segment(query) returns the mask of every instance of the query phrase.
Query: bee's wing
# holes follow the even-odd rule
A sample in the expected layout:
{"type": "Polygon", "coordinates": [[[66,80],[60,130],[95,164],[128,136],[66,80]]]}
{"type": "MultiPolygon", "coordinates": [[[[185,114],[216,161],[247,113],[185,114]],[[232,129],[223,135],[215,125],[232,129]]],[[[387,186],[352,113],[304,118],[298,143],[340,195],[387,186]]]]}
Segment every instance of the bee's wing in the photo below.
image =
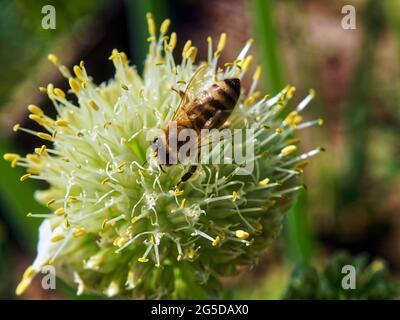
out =
{"type": "Polygon", "coordinates": [[[191,78],[185,90],[182,94],[182,97],[180,102],[173,114],[172,120],[175,120],[177,115],[178,115],[178,111],[185,107],[188,103],[190,90],[195,83],[198,78],[204,74],[204,73],[207,69],[207,64],[205,63],[201,65],[200,65],[196,71],[191,78]]]}

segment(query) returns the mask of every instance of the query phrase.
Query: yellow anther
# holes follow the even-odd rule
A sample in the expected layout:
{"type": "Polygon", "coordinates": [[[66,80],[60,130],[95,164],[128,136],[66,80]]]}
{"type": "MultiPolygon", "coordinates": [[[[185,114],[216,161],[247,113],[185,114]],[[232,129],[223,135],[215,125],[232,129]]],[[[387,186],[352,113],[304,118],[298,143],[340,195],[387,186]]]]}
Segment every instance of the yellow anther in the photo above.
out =
{"type": "Polygon", "coordinates": [[[30,278],[36,274],[36,272],[32,266],[29,266],[25,271],[23,275],[23,277],[24,279],[29,278],[30,278]]]}
{"type": "Polygon", "coordinates": [[[34,121],[40,125],[43,125],[44,123],[43,118],[42,118],[39,116],[35,114],[31,114],[27,117],[30,119],[34,121]]]}
{"type": "Polygon", "coordinates": [[[184,191],[179,189],[177,186],[174,192],[175,197],[176,196],[180,196],[184,194],[184,191]]]}
{"type": "Polygon", "coordinates": [[[292,153],[297,150],[297,147],[294,145],[290,145],[288,146],[287,146],[281,150],[281,155],[283,156],[287,156],[291,154],[292,153]]]}
{"type": "Polygon", "coordinates": [[[54,86],[52,83],[49,83],[47,86],[47,93],[49,96],[53,94],[54,86]]]}
{"type": "Polygon", "coordinates": [[[34,174],[38,174],[40,173],[40,169],[39,168],[35,168],[31,167],[26,170],[28,172],[26,173],[34,174]]]}
{"type": "Polygon", "coordinates": [[[257,67],[253,75],[253,81],[258,81],[261,75],[262,70],[261,66],[257,66],[257,67]]]}
{"type": "Polygon", "coordinates": [[[259,182],[260,187],[261,186],[265,186],[268,185],[269,181],[270,183],[270,179],[268,178],[266,178],[260,181],[259,182]]]}
{"type": "Polygon", "coordinates": [[[121,237],[117,237],[114,241],[113,244],[118,247],[122,247],[128,240],[126,237],[122,236],[119,236],[121,237]]]}
{"type": "Polygon", "coordinates": [[[232,202],[236,202],[239,197],[237,192],[235,190],[232,194],[232,202]]]}
{"type": "Polygon", "coordinates": [[[192,45],[192,41],[190,40],[188,40],[185,44],[182,51],[182,57],[185,58],[186,58],[186,52],[190,49],[192,45]]]}
{"type": "Polygon", "coordinates": [[[49,134],[40,132],[36,134],[38,135],[37,136],[42,139],[45,140],[49,141],[53,141],[53,136],[49,134]]]}
{"type": "Polygon", "coordinates": [[[74,230],[73,236],[76,237],[81,237],[87,234],[85,230],[86,229],[81,228],[79,230],[78,228],[75,232],[74,230]]]}
{"type": "Polygon", "coordinates": [[[117,49],[113,49],[111,54],[108,59],[111,60],[112,60],[116,59],[119,55],[119,53],[117,49]]]}
{"type": "Polygon", "coordinates": [[[52,199],[50,200],[46,203],[47,208],[48,207],[49,207],[53,204],[54,204],[56,200],[54,199],[52,199]]]}
{"type": "Polygon", "coordinates": [[[45,93],[47,92],[47,89],[45,87],[41,86],[40,85],[39,90],[40,92],[45,93]]]}
{"type": "Polygon", "coordinates": [[[25,278],[27,279],[23,279],[18,285],[15,292],[17,296],[22,295],[27,289],[30,285],[31,283],[31,279],[29,278],[25,278]]]}
{"type": "Polygon", "coordinates": [[[59,98],[63,100],[64,98],[65,100],[65,94],[63,90],[59,88],[55,88],[54,90],[54,94],[59,98]]]}
{"type": "Polygon", "coordinates": [[[35,152],[38,154],[42,156],[48,156],[48,154],[46,150],[46,146],[44,145],[42,145],[41,148],[35,148],[35,152]]]}
{"type": "Polygon", "coordinates": [[[97,111],[98,109],[99,111],[99,108],[95,101],[91,99],[91,100],[88,101],[89,106],[93,109],[97,111]]]}
{"type": "Polygon", "coordinates": [[[40,163],[41,161],[39,157],[35,155],[31,154],[27,154],[26,157],[27,160],[35,163],[40,163]]]}
{"type": "Polygon", "coordinates": [[[35,105],[31,104],[28,107],[28,109],[30,112],[39,116],[42,116],[44,114],[43,110],[39,107],[35,105]]]}
{"type": "Polygon", "coordinates": [[[217,49],[214,55],[217,56],[219,56],[225,47],[226,45],[227,40],[227,36],[226,33],[222,33],[220,36],[219,43],[218,41],[217,49]]]}
{"type": "Polygon", "coordinates": [[[308,165],[309,164],[309,160],[304,160],[296,164],[294,168],[295,170],[302,169],[308,165]]]}
{"type": "Polygon", "coordinates": [[[122,162],[116,166],[116,169],[119,170],[123,168],[126,164],[126,162],[122,162]]]}
{"type": "Polygon", "coordinates": [[[213,242],[212,241],[212,246],[216,246],[220,243],[221,239],[220,236],[217,236],[213,242]]]}
{"type": "Polygon", "coordinates": [[[148,27],[149,34],[153,36],[156,34],[156,26],[153,17],[151,13],[147,13],[146,15],[148,27]]]}
{"type": "Polygon", "coordinates": [[[191,47],[187,50],[186,54],[186,58],[190,60],[192,62],[194,62],[196,58],[198,49],[196,48],[198,47],[191,47]]]}
{"type": "Polygon", "coordinates": [[[287,93],[286,94],[286,95],[288,99],[292,99],[296,90],[297,89],[293,86],[290,86],[288,89],[287,93]]]}
{"type": "Polygon", "coordinates": [[[310,89],[309,91],[309,95],[313,98],[315,97],[315,90],[314,89],[310,89]]]}
{"type": "Polygon", "coordinates": [[[299,138],[291,138],[293,139],[289,139],[286,141],[288,145],[293,145],[291,144],[295,145],[300,143],[301,141],[301,139],[299,138]]]}
{"type": "Polygon", "coordinates": [[[244,240],[248,238],[249,237],[249,233],[243,230],[237,230],[235,233],[236,237],[242,240],[244,240]]]}
{"type": "Polygon", "coordinates": [[[210,46],[212,43],[212,38],[213,37],[209,36],[207,38],[207,42],[210,46]]]}
{"type": "Polygon", "coordinates": [[[69,123],[68,120],[62,119],[60,119],[55,122],[55,123],[57,126],[64,127],[68,127],[69,123]]]}
{"type": "Polygon", "coordinates": [[[108,219],[104,219],[101,226],[103,230],[104,228],[105,230],[105,226],[106,227],[108,223],[108,219]]]}
{"type": "Polygon", "coordinates": [[[145,263],[149,261],[149,259],[148,258],[140,257],[142,258],[138,258],[138,262],[145,263]]]}
{"type": "Polygon", "coordinates": [[[182,254],[178,254],[177,259],[178,262],[182,260],[183,257],[182,254]]]}
{"type": "Polygon", "coordinates": [[[134,224],[139,220],[137,217],[133,217],[131,220],[131,223],[134,224]]]}
{"type": "Polygon", "coordinates": [[[165,19],[162,23],[160,28],[160,32],[163,34],[167,33],[168,29],[170,25],[171,21],[170,19],[165,19]]]}
{"type": "Polygon", "coordinates": [[[69,84],[73,92],[77,95],[79,92],[81,88],[78,81],[76,79],[72,78],[69,79],[69,84]]]}
{"type": "Polygon", "coordinates": [[[294,128],[301,122],[303,118],[295,111],[291,111],[285,119],[284,121],[291,127],[294,128]]]}
{"type": "Polygon", "coordinates": [[[59,59],[56,55],[51,53],[52,54],[48,54],[48,60],[55,65],[59,65],[60,63],[59,59]]]}
{"type": "Polygon", "coordinates": [[[257,91],[255,92],[244,101],[244,104],[247,105],[251,105],[259,98],[260,94],[260,93],[261,92],[257,91]]]}
{"type": "Polygon", "coordinates": [[[69,220],[66,218],[64,220],[64,227],[67,229],[69,229],[71,225],[70,224],[69,220]]]}
{"type": "Polygon", "coordinates": [[[28,173],[24,175],[20,178],[21,183],[22,182],[26,180],[30,177],[32,176],[30,175],[32,174],[28,173]]]}
{"type": "Polygon", "coordinates": [[[101,182],[102,185],[104,185],[111,180],[109,179],[111,178],[105,177],[107,178],[104,178],[101,182]]]}
{"type": "Polygon", "coordinates": [[[121,88],[127,91],[129,90],[129,87],[127,85],[123,84],[121,84],[121,88]]]}
{"type": "Polygon", "coordinates": [[[16,132],[20,129],[20,124],[15,124],[13,127],[13,131],[16,132]]]}
{"type": "Polygon", "coordinates": [[[11,167],[15,167],[17,163],[20,160],[21,156],[15,153],[7,153],[3,155],[3,159],[7,161],[11,162],[11,167]]]}
{"type": "Polygon", "coordinates": [[[65,236],[64,234],[56,234],[58,235],[54,235],[51,239],[52,242],[57,242],[62,240],[66,237],[65,236]]]}
{"type": "Polygon", "coordinates": [[[75,74],[78,79],[83,80],[85,77],[83,72],[80,66],[76,65],[73,68],[73,70],[75,74]]]}
{"type": "Polygon", "coordinates": [[[320,126],[324,124],[324,120],[321,118],[320,117],[317,121],[318,125],[320,126]]]}
{"type": "Polygon", "coordinates": [[[275,132],[279,134],[280,134],[284,132],[284,129],[282,128],[279,128],[275,129],[275,132]]]}
{"type": "Polygon", "coordinates": [[[250,56],[247,56],[241,64],[241,68],[243,71],[247,71],[250,67],[253,60],[253,56],[252,55],[248,55],[250,56]]]}
{"type": "Polygon", "coordinates": [[[161,264],[160,263],[156,263],[155,266],[157,268],[161,268],[161,264]]]}
{"type": "Polygon", "coordinates": [[[32,217],[34,215],[30,212],[25,216],[28,217],[32,217]]]}
{"type": "Polygon", "coordinates": [[[186,199],[184,198],[181,202],[180,207],[183,208],[184,208],[186,203],[186,199]]]}
{"type": "Polygon", "coordinates": [[[177,34],[174,32],[173,32],[170,37],[169,43],[168,46],[168,50],[173,51],[176,46],[177,42],[177,34]]]}
{"type": "Polygon", "coordinates": [[[59,216],[61,216],[65,214],[65,211],[63,207],[62,207],[58,208],[58,209],[54,211],[54,215],[59,216]]]}

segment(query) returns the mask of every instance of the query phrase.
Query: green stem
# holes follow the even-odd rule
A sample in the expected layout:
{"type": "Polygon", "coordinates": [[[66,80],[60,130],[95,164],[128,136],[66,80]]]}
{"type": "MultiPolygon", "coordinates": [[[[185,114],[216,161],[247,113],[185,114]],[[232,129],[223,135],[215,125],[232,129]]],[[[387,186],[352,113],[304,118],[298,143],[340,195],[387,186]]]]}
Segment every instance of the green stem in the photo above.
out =
{"type": "Polygon", "coordinates": [[[155,20],[158,25],[160,24],[162,20],[166,18],[168,14],[167,6],[165,1],[147,0],[126,0],[127,13],[128,19],[128,26],[130,47],[132,55],[132,63],[137,66],[139,73],[143,71],[144,62],[147,54],[148,44],[147,40],[149,36],[147,26],[146,13],[151,12],[154,16],[155,20]]]}
{"type": "Polygon", "coordinates": [[[356,200],[362,190],[360,183],[365,172],[367,159],[367,144],[369,133],[368,129],[369,125],[368,120],[372,100],[370,94],[373,88],[373,69],[370,67],[374,65],[374,56],[375,46],[382,32],[384,16],[382,2],[378,1],[370,0],[367,5],[364,19],[365,23],[364,42],[362,46],[362,52],[354,80],[353,93],[349,107],[345,115],[345,123],[348,133],[349,153],[348,168],[341,180],[344,182],[340,187],[338,207],[343,206],[356,200]]]}
{"type": "Polygon", "coordinates": [[[259,57],[262,62],[265,71],[264,74],[267,89],[274,94],[280,91],[284,86],[283,76],[279,52],[280,51],[276,27],[275,28],[276,22],[273,16],[275,4],[275,0],[249,0],[250,8],[253,25],[254,34],[258,44],[259,53],[259,57]]]}

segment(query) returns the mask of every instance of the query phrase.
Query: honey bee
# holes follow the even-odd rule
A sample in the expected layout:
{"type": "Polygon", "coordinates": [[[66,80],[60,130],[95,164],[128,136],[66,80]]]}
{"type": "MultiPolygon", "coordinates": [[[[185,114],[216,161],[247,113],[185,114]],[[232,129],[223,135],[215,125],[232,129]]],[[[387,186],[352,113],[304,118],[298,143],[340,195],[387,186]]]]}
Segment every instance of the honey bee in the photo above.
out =
{"type": "MultiPolygon", "coordinates": [[[[172,123],[175,122],[177,134],[184,129],[192,129],[196,131],[198,138],[202,129],[217,129],[221,128],[231,114],[239,99],[241,90],[241,83],[239,78],[230,78],[214,82],[203,90],[192,100],[190,100],[188,93],[196,77],[204,71],[204,67],[200,67],[190,81],[185,91],[177,91],[181,98],[180,102],[171,121],[166,124],[163,129],[165,134],[164,137],[168,137],[172,123]]],[[[166,156],[166,162],[169,166],[173,158],[167,139],[156,138],[153,142],[152,146],[153,150],[165,150],[166,156]]],[[[186,173],[181,178],[179,183],[187,181],[193,175],[196,170],[197,166],[192,165],[186,173]]],[[[185,142],[178,142],[177,145],[178,150],[185,142]]]]}

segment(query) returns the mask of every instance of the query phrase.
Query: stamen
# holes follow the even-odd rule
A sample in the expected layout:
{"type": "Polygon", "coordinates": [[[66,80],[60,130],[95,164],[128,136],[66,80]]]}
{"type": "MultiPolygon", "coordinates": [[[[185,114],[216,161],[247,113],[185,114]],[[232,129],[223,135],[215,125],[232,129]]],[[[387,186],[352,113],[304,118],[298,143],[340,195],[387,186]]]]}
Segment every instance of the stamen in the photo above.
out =
{"type": "Polygon", "coordinates": [[[28,107],[28,109],[30,112],[39,116],[43,116],[44,114],[43,110],[39,107],[35,105],[31,104],[28,107]]]}
{"type": "Polygon", "coordinates": [[[236,237],[242,240],[244,240],[248,238],[250,234],[248,232],[241,230],[237,230],[235,233],[236,237]]]}
{"type": "Polygon", "coordinates": [[[156,33],[156,28],[155,23],[153,17],[151,13],[147,13],[146,15],[148,26],[148,31],[151,36],[154,36],[156,33]]]}
{"type": "Polygon", "coordinates": [[[280,154],[282,155],[280,156],[287,156],[297,150],[297,147],[294,145],[289,145],[282,149],[280,154]]]}
{"type": "Polygon", "coordinates": [[[49,55],[48,53],[48,60],[52,63],[57,66],[60,64],[59,58],[54,54],[50,53],[49,55]]]}
{"type": "Polygon", "coordinates": [[[218,57],[222,52],[226,45],[227,40],[227,36],[226,33],[222,33],[220,36],[219,42],[218,43],[216,52],[214,54],[215,57],[218,57]]]}
{"type": "Polygon", "coordinates": [[[170,27],[171,20],[169,19],[165,19],[162,23],[160,29],[161,34],[166,34],[168,31],[169,25],[170,27]]]}

